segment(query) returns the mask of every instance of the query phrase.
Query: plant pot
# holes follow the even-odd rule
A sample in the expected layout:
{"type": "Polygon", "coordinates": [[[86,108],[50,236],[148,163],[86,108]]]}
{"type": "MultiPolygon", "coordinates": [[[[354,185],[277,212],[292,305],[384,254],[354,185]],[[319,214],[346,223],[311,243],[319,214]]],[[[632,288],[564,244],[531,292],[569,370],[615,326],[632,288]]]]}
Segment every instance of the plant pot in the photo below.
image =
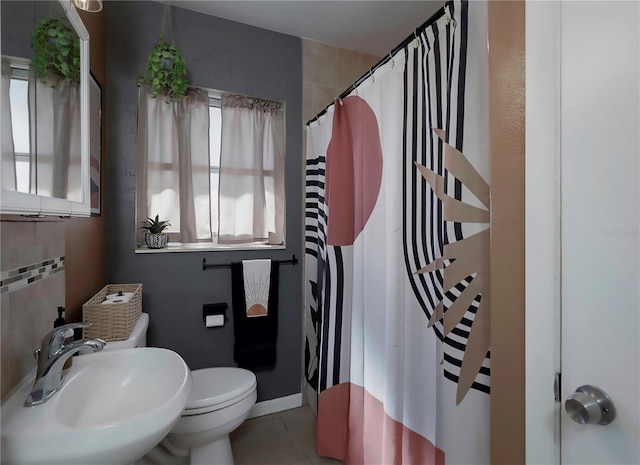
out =
{"type": "Polygon", "coordinates": [[[145,233],[145,242],[148,248],[153,249],[157,249],[164,248],[167,243],[167,237],[166,233],[152,234],[154,233],[145,233]]]}

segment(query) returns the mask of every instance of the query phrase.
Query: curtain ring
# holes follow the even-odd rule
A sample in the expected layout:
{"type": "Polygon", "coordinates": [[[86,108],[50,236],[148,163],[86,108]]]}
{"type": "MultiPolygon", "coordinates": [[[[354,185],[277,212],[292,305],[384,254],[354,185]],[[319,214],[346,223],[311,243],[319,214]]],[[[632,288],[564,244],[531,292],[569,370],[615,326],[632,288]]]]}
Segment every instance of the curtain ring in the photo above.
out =
{"type": "Polygon", "coordinates": [[[358,97],[356,96],[358,96],[358,91],[357,86],[356,88],[354,84],[354,96],[358,97]]]}
{"type": "Polygon", "coordinates": [[[340,97],[336,97],[338,98],[336,99],[339,103],[341,107],[344,105],[342,99],[340,97]]]}
{"type": "Polygon", "coordinates": [[[389,60],[391,64],[391,68],[394,68],[395,64],[395,62],[392,56],[391,51],[389,54],[389,60]]]}
{"type": "Polygon", "coordinates": [[[375,76],[373,74],[373,69],[372,67],[369,71],[369,75],[371,78],[371,82],[372,84],[375,83],[375,76]]]}

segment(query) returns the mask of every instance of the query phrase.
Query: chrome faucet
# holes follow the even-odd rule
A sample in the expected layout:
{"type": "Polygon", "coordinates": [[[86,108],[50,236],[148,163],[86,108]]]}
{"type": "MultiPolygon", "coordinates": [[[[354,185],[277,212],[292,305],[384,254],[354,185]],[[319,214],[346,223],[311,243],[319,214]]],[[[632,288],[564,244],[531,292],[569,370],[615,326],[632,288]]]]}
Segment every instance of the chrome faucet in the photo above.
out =
{"type": "Polygon", "coordinates": [[[64,343],[68,333],[75,329],[88,327],[92,324],[83,322],[67,324],[53,329],[42,339],[41,348],[34,351],[34,355],[38,363],[36,378],[31,392],[25,402],[24,406],[34,406],[46,402],[53,394],[59,390],[63,383],[62,371],[66,360],[73,355],[81,350],[88,350],[94,352],[102,350],[106,343],[100,339],[82,339],[66,345],[64,343]]]}

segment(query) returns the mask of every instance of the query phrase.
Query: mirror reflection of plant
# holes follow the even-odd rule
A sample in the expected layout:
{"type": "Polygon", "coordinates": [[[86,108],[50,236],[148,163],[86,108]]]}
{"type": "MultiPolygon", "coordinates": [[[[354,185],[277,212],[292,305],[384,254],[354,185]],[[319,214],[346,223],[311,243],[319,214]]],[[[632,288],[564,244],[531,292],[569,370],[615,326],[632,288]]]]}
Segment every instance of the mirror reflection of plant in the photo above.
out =
{"type": "Polygon", "coordinates": [[[165,96],[168,102],[177,100],[186,97],[190,86],[187,74],[186,64],[184,58],[175,45],[160,37],[153,49],[148,59],[146,76],[139,79],[139,84],[148,85],[151,90],[151,94],[155,97],[159,95],[165,96]]]}
{"type": "Polygon", "coordinates": [[[52,75],[77,86],[80,82],[80,42],[76,33],[60,19],[44,17],[36,24],[33,35],[34,63],[36,76],[44,81],[52,75]]]}

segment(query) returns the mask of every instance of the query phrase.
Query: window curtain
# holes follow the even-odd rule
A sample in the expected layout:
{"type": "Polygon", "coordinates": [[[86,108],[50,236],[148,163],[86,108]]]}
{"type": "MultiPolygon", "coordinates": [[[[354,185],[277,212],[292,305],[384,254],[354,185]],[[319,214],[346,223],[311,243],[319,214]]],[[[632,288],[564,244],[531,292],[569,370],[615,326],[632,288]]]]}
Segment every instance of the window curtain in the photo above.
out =
{"type": "Polygon", "coordinates": [[[35,147],[37,176],[37,194],[66,199],[79,202],[83,200],[81,181],[81,136],[80,132],[81,118],[80,91],[79,87],[62,80],[48,80],[44,82],[37,78],[34,85],[30,82],[30,89],[35,87],[35,97],[30,100],[36,102],[36,143],[35,147]]]}
{"type": "Polygon", "coordinates": [[[16,190],[16,181],[15,158],[14,145],[12,131],[12,126],[10,100],[11,71],[9,62],[3,59],[1,65],[1,93],[0,97],[1,103],[1,115],[2,129],[1,127],[2,147],[1,180],[3,189],[16,190]]]}
{"type": "MultiPolygon", "coordinates": [[[[80,91],[79,87],[63,80],[52,78],[43,81],[30,75],[28,82],[28,115],[30,144],[18,144],[18,153],[22,155],[21,150],[29,150],[28,157],[29,161],[27,191],[35,194],[66,199],[79,202],[83,201],[81,166],[81,141],[80,124],[81,116],[80,91]]],[[[13,138],[13,123],[11,105],[12,72],[10,61],[2,60],[2,185],[4,189],[18,190],[18,183],[16,165],[16,144],[13,138]]],[[[20,119],[16,128],[20,129],[20,119]]]]}
{"type": "Polygon", "coordinates": [[[219,188],[219,209],[218,242],[222,244],[257,242],[265,242],[269,244],[282,244],[284,237],[284,215],[285,209],[284,186],[284,168],[285,146],[284,115],[282,103],[234,95],[223,95],[221,101],[222,128],[219,188]]]}
{"type": "MultiPolygon", "coordinates": [[[[209,150],[209,113],[207,93],[194,92],[186,99],[170,102],[161,97],[154,98],[144,86],[139,89],[137,153],[137,225],[149,217],[159,216],[161,220],[167,220],[172,224],[168,230],[169,240],[190,243],[211,241],[209,150]]],[[[144,231],[138,228],[138,243],[144,243],[144,231]]]]}

